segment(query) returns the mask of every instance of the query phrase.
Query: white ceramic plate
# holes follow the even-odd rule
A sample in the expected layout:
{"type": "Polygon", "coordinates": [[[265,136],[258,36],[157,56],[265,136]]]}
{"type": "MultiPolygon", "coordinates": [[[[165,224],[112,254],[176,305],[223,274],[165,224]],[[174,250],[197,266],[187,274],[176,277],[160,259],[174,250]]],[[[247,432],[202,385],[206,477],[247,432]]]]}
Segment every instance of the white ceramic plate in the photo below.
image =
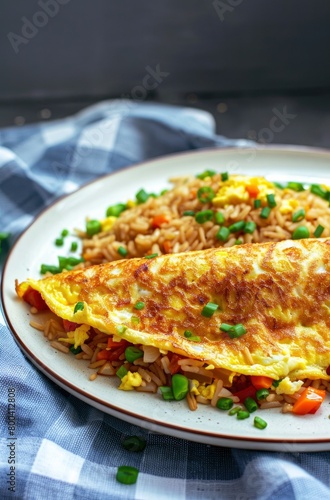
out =
{"type": "Polygon", "coordinates": [[[15,297],[14,280],[22,281],[28,277],[39,277],[40,263],[57,264],[57,254],[68,253],[69,241],[64,250],[55,247],[54,242],[64,228],[83,228],[86,215],[95,218],[103,218],[106,206],[133,198],[138,190],[143,187],[150,192],[159,192],[168,185],[168,178],[182,174],[196,174],[208,169],[255,175],[265,175],[269,180],[329,183],[330,165],[330,152],[311,149],[264,148],[208,150],[165,157],[129,168],[97,180],[58,201],[42,212],[14,245],[5,265],[2,288],[4,312],[8,323],[19,346],[35,365],[54,382],[82,400],[112,415],[150,430],[209,444],[242,448],[275,450],[284,452],[330,450],[330,399],[323,405],[317,414],[300,417],[282,414],[277,410],[257,411],[268,423],[266,430],[258,430],[253,425],[253,417],[240,421],[216,409],[201,405],[196,412],[189,411],[185,402],[164,402],[159,395],[120,391],[116,389],[118,382],[115,378],[99,377],[93,382],[89,381],[90,372],[83,362],[74,359],[52,349],[40,333],[29,326],[30,316],[24,304],[15,297]]]}

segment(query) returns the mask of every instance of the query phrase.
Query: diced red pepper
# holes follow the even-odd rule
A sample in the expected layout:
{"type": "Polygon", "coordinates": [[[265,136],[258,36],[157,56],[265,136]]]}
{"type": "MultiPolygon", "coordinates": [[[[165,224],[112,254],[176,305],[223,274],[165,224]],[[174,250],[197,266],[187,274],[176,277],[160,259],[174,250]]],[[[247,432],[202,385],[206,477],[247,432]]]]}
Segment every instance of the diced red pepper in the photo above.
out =
{"type": "Polygon", "coordinates": [[[172,376],[173,375],[179,372],[181,367],[180,366],[178,363],[179,360],[183,359],[181,356],[175,353],[168,353],[168,356],[170,360],[169,369],[169,370],[172,376]]]}
{"type": "Polygon", "coordinates": [[[66,332],[67,331],[73,331],[80,325],[74,322],[68,321],[70,320],[63,319],[63,326],[66,332]]]}
{"type": "Polygon", "coordinates": [[[124,346],[114,349],[106,349],[99,351],[96,357],[96,361],[97,360],[117,361],[121,355],[125,352],[126,346],[124,346]]]}
{"type": "Polygon", "coordinates": [[[246,388],[232,394],[237,397],[238,397],[240,402],[244,402],[247,397],[251,397],[255,399],[256,393],[256,388],[252,385],[251,385],[247,387],[246,388]]]}
{"type": "Polygon", "coordinates": [[[31,287],[29,286],[27,290],[25,292],[23,296],[23,300],[33,307],[35,307],[36,308],[38,312],[43,311],[48,309],[48,307],[46,303],[39,292],[31,287]]]}
{"type": "Polygon", "coordinates": [[[129,342],[128,341],[123,339],[118,342],[115,342],[112,337],[109,337],[107,343],[107,347],[108,349],[121,347],[125,346],[126,348],[129,344],[129,342]]]}

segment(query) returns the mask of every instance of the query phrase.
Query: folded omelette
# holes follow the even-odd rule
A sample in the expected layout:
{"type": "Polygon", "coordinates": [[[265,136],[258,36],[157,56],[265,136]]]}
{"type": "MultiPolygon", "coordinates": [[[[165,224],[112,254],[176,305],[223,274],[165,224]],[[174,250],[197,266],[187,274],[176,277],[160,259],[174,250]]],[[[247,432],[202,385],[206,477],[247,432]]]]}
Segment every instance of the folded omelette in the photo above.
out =
{"type": "Polygon", "coordinates": [[[267,376],[277,380],[287,376],[292,380],[308,378],[330,380],[327,370],[330,364],[330,240],[306,239],[274,243],[253,244],[168,255],[151,258],[128,259],[61,273],[39,280],[31,279],[16,285],[17,295],[22,298],[29,287],[39,292],[51,311],[61,318],[80,324],[92,326],[107,334],[119,336],[135,344],[150,345],[191,358],[202,360],[209,364],[238,374],[267,376]],[[228,326],[239,325],[239,336],[233,337],[228,326]]]}

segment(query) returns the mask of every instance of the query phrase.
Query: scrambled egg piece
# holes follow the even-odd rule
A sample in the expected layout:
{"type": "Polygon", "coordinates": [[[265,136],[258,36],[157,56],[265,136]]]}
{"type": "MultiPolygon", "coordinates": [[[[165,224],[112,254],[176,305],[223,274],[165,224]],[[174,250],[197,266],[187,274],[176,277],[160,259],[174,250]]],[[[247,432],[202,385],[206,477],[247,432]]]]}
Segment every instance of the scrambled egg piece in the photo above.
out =
{"type": "Polygon", "coordinates": [[[75,349],[76,349],[84,343],[89,337],[88,332],[90,328],[90,326],[83,324],[78,327],[72,332],[68,332],[67,334],[67,338],[60,338],[57,340],[68,343],[73,344],[75,349]]]}
{"type": "Polygon", "coordinates": [[[204,388],[199,388],[200,395],[204,397],[205,399],[212,400],[213,397],[215,392],[216,387],[215,384],[211,384],[209,385],[202,387],[204,388]]]}
{"type": "Polygon", "coordinates": [[[216,386],[215,384],[211,384],[207,385],[203,384],[200,384],[197,380],[193,379],[191,382],[190,392],[196,396],[200,395],[206,399],[211,400],[212,400],[213,397],[215,392],[216,386]]]}
{"type": "Polygon", "coordinates": [[[299,204],[298,200],[294,199],[290,199],[288,200],[283,200],[280,207],[279,208],[280,213],[284,215],[291,213],[297,209],[299,204]]]}
{"type": "Polygon", "coordinates": [[[136,201],[129,199],[131,200],[128,200],[126,204],[127,208],[132,208],[136,206],[136,201]]]}
{"type": "Polygon", "coordinates": [[[211,202],[216,206],[223,207],[232,204],[246,203],[250,200],[254,200],[256,198],[260,199],[264,205],[267,201],[266,194],[274,193],[275,185],[262,177],[250,177],[239,175],[231,175],[228,180],[223,183],[216,195],[211,202]]]}
{"type": "Polygon", "coordinates": [[[117,219],[118,218],[114,216],[110,216],[100,221],[101,223],[102,232],[107,231],[109,231],[113,226],[117,219]]]}
{"type": "Polygon", "coordinates": [[[298,391],[301,387],[303,385],[303,381],[300,380],[293,382],[290,381],[289,377],[285,377],[279,384],[277,388],[276,389],[276,393],[279,394],[284,394],[291,395],[298,391]]]}
{"type": "Polygon", "coordinates": [[[129,372],[121,379],[121,383],[119,387],[120,391],[121,390],[127,391],[134,390],[134,387],[138,387],[141,386],[142,382],[142,378],[140,374],[136,372],[132,373],[131,371],[127,371],[129,372]]]}

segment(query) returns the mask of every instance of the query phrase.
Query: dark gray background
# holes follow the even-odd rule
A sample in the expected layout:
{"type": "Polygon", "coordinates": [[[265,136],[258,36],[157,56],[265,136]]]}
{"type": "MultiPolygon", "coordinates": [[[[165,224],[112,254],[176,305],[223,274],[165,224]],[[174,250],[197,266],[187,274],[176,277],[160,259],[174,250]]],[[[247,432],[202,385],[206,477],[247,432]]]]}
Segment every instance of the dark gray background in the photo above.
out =
{"type": "Polygon", "coordinates": [[[280,0],[276,1],[252,0],[173,0],[160,1],[110,0],[2,0],[0,23],[0,126],[18,125],[68,115],[100,99],[127,96],[134,99],[149,100],[194,106],[208,110],[215,116],[218,132],[231,137],[247,137],[274,143],[288,143],[330,147],[330,3],[326,0],[280,0]],[[261,131],[268,129],[275,109],[296,115],[282,131],[267,135],[261,131]],[[149,67],[155,69],[157,65],[168,74],[155,89],[142,92],[141,87],[149,67]]]}

